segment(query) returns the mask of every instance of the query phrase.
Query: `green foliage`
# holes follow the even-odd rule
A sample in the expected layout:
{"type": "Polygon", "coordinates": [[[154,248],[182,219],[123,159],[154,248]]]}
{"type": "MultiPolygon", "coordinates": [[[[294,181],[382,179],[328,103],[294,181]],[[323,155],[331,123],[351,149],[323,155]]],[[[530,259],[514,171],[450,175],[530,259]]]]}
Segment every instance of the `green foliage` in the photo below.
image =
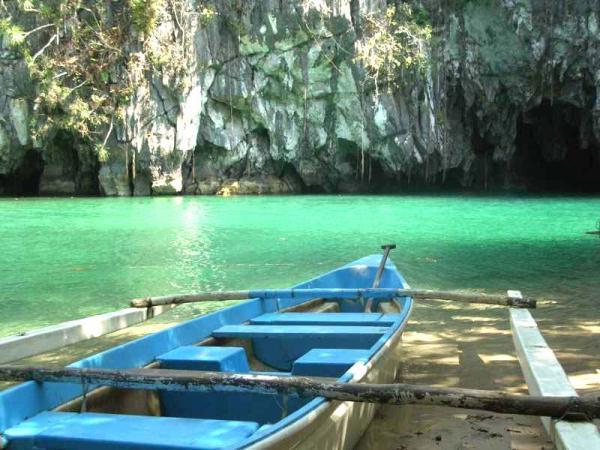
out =
{"type": "Polygon", "coordinates": [[[431,20],[428,11],[424,8],[417,8],[412,10],[412,18],[414,22],[417,26],[424,27],[431,27],[431,20]]]}
{"type": "Polygon", "coordinates": [[[187,53],[193,42],[185,36],[186,21],[195,14],[205,26],[217,16],[215,8],[200,1],[195,7],[186,0],[123,0],[124,8],[114,8],[111,2],[92,2],[88,0],[14,0],[8,8],[0,1],[0,8],[4,8],[0,23],[0,40],[20,54],[28,65],[30,77],[36,82],[36,94],[32,100],[35,112],[31,127],[32,136],[42,147],[59,132],[67,132],[76,140],[87,142],[96,149],[99,159],[104,160],[108,157],[107,143],[116,123],[125,121],[125,109],[137,87],[152,72],[157,73],[165,82],[183,89],[187,79],[187,53]],[[125,51],[130,29],[136,30],[142,37],[140,50],[132,52],[125,51]],[[157,29],[158,23],[173,23],[174,30],[164,33],[157,29]],[[31,29],[22,29],[20,23],[36,23],[31,29]]]}
{"type": "Polygon", "coordinates": [[[111,123],[117,112],[127,100],[128,87],[115,81],[111,75],[117,68],[126,68],[127,60],[121,49],[126,37],[123,18],[119,16],[120,24],[107,24],[102,18],[107,16],[104,2],[86,2],[82,0],[17,0],[12,10],[0,22],[0,33],[4,42],[20,51],[28,67],[30,76],[37,84],[35,97],[31,99],[36,113],[31,124],[32,135],[42,145],[61,131],[69,133],[76,139],[94,141],[98,139],[105,142],[106,124],[111,123]],[[31,16],[30,22],[40,24],[27,32],[17,25],[10,13],[23,17],[31,16]]]}
{"type": "Polygon", "coordinates": [[[131,12],[131,20],[134,27],[138,32],[148,35],[156,28],[157,22],[158,14],[164,0],[129,0],[129,5],[131,12]]]}
{"type": "Polygon", "coordinates": [[[13,48],[17,48],[25,42],[27,36],[25,32],[17,25],[12,24],[9,18],[5,18],[0,20],[0,39],[9,47],[13,48]]]}
{"type": "Polygon", "coordinates": [[[81,0],[16,0],[17,7],[22,12],[35,14],[40,18],[50,22],[58,22],[65,18],[74,14],[81,8],[85,6],[81,0]]]}
{"type": "Polygon", "coordinates": [[[368,74],[367,79],[373,82],[377,93],[380,82],[390,89],[397,84],[406,70],[419,74],[423,72],[429,64],[428,46],[430,42],[432,33],[428,13],[424,10],[413,11],[409,4],[402,4],[400,8],[389,7],[383,14],[368,14],[364,16],[364,37],[356,43],[356,56],[355,60],[364,66],[368,74]]]}
{"type": "Polygon", "coordinates": [[[98,160],[102,162],[106,162],[107,161],[109,157],[109,153],[107,148],[106,147],[103,143],[97,143],[94,148],[98,156],[98,160]]]}
{"type": "Polygon", "coordinates": [[[207,26],[215,19],[218,14],[214,7],[214,6],[206,4],[199,4],[198,10],[200,21],[203,26],[207,26]]]}

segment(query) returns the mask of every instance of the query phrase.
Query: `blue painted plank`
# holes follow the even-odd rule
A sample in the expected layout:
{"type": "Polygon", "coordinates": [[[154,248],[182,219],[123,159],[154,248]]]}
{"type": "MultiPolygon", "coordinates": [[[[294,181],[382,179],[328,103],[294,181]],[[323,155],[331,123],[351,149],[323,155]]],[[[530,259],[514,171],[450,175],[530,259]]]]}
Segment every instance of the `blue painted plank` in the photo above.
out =
{"type": "Polygon", "coordinates": [[[260,425],[253,422],[187,419],[180,418],[91,413],[44,412],[4,432],[11,450],[24,450],[34,448],[42,448],[48,450],[112,450],[116,448],[123,450],[209,450],[227,448],[234,446],[255,432],[260,425]]]}
{"type": "MultiPolygon", "coordinates": [[[[162,415],[166,416],[203,419],[216,419],[242,421],[252,421],[261,424],[278,421],[282,416],[285,403],[280,395],[245,392],[175,392],[161,391],[159,395],[162,415]]],[[[201,370],[227,372],[247,373],[249,369],[245,348],[235,347],[183,346],[156,358],[161,364],[161,368],[183,370],[201,370]]],[[[297,404],[302,406],[305,402],[297,404]]]]}
{"type": "Polygon", "coordinates": [[[251,339],[255,355],[260,360],[270,366],[283,371],[290,371],[295,360],[314,348],[329,348],[368,349],[386,334],[392,327],[328,325],[234,325],[221,327],[213,332],[213,336],[219,338],[236,338],[251,339]]]}
{"type": "Polygon", "coordinates": [[[403,320],[405,316],[406,315],[402,312],[398,313],[384,313],[379,320],[379,323],[388,324],[394,324],[399,322],[403,320]]]}
{"type": "Polygon", "coordinates": [[[310,376],[339,377],[345,373],[351,366],[360,361],[364,362],[368,361],[370,354],[370,350],[354,349],[312,349],[294,362],[292,370],[292,375],[301,376],[310,376]]]}
{"type": "Polygon", "coordinates": [[[379,313],[310,313],[299,312],[295,313],[273,313],[265,314],[251,320],[251,324],[304,325],[345,325],[368,326],[383,326],[392,325],[396,319],[390,317],[382,318],[383,314],[379,313]]]}
{"type": "MultiPolygon", "coordinates": [[[[285,413],[290,413],[307,403],[309,399],[300,399],[296,396],[290,396],[288,402],[283,395],[247,392],[208,392],[175,392],[163,391],[159,392],[162,416],[204,419],[215,419],[241,421],[252,421],[261,424],[277,422],[285,413]]],[[[245,373],[249,372],[249,367],[244,347],[183,346],[158,357],[161,368],[181,370],[200,370],[245,373]]],[[[256,372],[264,375],[266,372],[256,372]]],[[[278,375],[282,373],[272,373],[278,375]]]]}
{"type": "Polygon", "coordinates": [[[160,363],[161,368],[180,370],[194,370],[213,371],[245,373],[249,371],[249,366],[246,354],[245,349],[240,347],[189,346],[182,346],[156,358],[160,363]]]}
{"type": "Polygon", "coordinates": [[[219,338],[272,338],[287,339],[320,338],[324,339],[337,338],[368,337],[378,338],[388,330],[386,327],[362,326],[329,326],[307,325],[226,325],[212,332],[212,336],[219,338]]]}

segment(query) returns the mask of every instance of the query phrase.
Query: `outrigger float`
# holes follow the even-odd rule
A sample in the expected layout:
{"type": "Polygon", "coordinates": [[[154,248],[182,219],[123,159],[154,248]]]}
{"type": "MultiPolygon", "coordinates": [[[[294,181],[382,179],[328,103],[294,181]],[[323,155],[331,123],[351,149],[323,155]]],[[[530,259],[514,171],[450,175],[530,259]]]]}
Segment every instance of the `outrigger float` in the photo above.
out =
{"type": "MultiPolygon", "coordinates": [[[[519,291],[508,291],[507,295],[484,295],[411,289],[387,255],[394,245],[384,246],[385,254],[368,256],[289,289],[222,292],[138,299],[126,311],[120,312],[94,317],[98,335],[144,319],[180,303],[234,299],[248,300],[96,354],[61,369],[0,365],[0,381],[26,381],[0,393],[0,448],[15,450],[110,450],[141,450],[265,448],[284,449],[295,448],[352,449],[370,423],[377,404],[424,404],[541,416],[558,449],[600,449],[600,433],[589,420],[600,417],[600,396],[578,397],[551,350],[547,346],[527,308],[536,306],[534,300],[523,298],[519,291]],[[531,395],[511,395],[503,392],[400,384],[395,383],[399,362],[397,352],[415,301],[428,298],[509,306],[515,345],[531,395]]],[[[4,363],[60,346],[60,331],[66,344],[89,337],[79,320],[64,325],[4,340],[0,348],[4,363]]]]}

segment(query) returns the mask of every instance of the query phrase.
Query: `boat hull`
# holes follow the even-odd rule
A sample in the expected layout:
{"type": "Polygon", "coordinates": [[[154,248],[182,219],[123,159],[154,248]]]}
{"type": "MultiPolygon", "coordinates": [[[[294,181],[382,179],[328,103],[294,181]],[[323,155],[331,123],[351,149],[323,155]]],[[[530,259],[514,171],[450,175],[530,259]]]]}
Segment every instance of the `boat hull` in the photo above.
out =
{"type": "MultiPolygon", "coordinates": [[[[181,436],[190,436],[200,447],[189,442],[181,448],[202,448],[204,436],[193,431],[196,426],[213,430],[214,440],[205,437],[211,448],[296,448],[341,449],[352,448],[360,438],[375,414],[375,405],[349,402],[327,401],[323,398],[299,399],[293,395],[266,395],[260,392],[216,392],[200,393],[150,392],[141,386],[124,389],[94,386],[85,396],[88,386],[70,381],[63,383],[42,383],[28,382],[0,393],[0,431],[20,449],[44,448],[51,441],[55,448],[63,450],[146,448],[170,450],[180,444],[181,436]],[[164,438],[156,442],[145,430],[164,428],[168,424],[179,424],[182,432],[178,435],[161,434],[164,438]],[[229,438],[218,445],[220,432],[229,438]],[[139,432],[129,437],[128,427],[139,432]]],[[[378,313],[364,313],[365,299],[304,299],[291,296],[271,299],[255,298],[115,347],[72,364],[76,368],[98,368],[123,369],[139,367],[168,369],[215,370],[242,373],[270,373],[275,369],[284,375],[337,377],[338,382],[389,383],[395,381],[399,368],[400,340],[412,308],[412,299],[406,297],[390,300],[375,299],[371,305],[378,313]],[[193,366],[176,367],[179,363],[193,366]]],[[[298,285],[297,289],[366,288],[372,284],[381,256],[373,254],[298,285]]],[[[381,288],[407,288],[405,280],[389,260],[383,273],[381,288]]]]}
{"type": "MultiPolygon", "coordinates": [[[[315,410],[279,432],[248,448],[253,449],[272,449],[276,450],[299,449],[339,450],[352,449],[362,437],[373,418],[377,407],[376,404],[333,401],[326,401],[315,410]]],[[[397,378],[400,368],[402,335],[407,323],[405,322],[363,368],[355,373],[351,382],[370,383],[381,384],[394,382],[397,378]]],[[[412,303],[408,307],[412,309],[412,303]]]]}

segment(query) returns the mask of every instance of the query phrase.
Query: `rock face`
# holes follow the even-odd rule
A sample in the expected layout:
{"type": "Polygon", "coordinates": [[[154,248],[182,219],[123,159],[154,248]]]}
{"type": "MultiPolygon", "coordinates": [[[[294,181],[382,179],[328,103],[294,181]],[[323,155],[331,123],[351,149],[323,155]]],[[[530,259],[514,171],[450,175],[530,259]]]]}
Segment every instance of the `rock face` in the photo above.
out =
{"type": "Polygon", "coordinates": [[[30,119],[35,112],[30,98],[35,89],[28,77],[25,65],[5,44],[0,49],[0,193],[139,195],[184,194],[261,194],[265,193],[399,191],[412,187],[439,186],[482,188],[575,188],[600,190],[600,6],[593,0],[566,0],[558,3],[521,0],[441,2],[429,0],[423,4],[436,31],[428,73],[419,79],[407,77],[394,91],[383,90],[377,95],[365,88],[365,70],[355,62],[354,43],[361,35],[363,15],[386,9],[386,1],[346,0],[249,1],[225,0],[202,2],[186,0],[180,20],[162,21],[153,33],[168,38],[177,28],[187,36],[182,46],[186,71],[175,78],[155,70],[138,83],[124,118],[107,142],[108,157],[101,162],[93,150],[95,142],[80,142],[65,134],[50,145],[38,145],[31,136],[30,119]],[[196,13],[201,4],[211,4],[218,14],[207,24],[196,13]]]}

